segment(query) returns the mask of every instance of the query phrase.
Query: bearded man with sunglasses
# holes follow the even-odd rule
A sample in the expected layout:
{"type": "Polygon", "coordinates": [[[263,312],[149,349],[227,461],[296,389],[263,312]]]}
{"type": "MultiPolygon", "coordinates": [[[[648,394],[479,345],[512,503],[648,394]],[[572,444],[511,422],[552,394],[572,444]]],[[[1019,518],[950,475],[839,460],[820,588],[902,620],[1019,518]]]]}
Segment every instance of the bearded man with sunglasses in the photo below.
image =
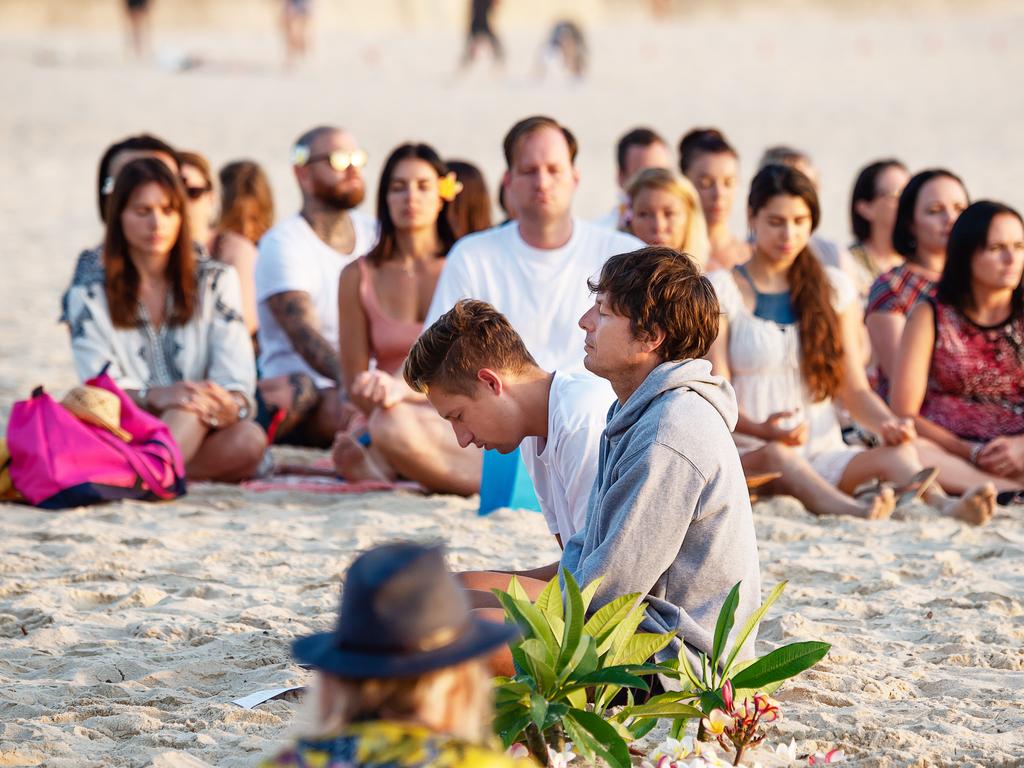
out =
{"type": "Polygon", "coordinates": [[[255,276],[259,323],[259,365],[261,380],[258,389],[258,419],[274,441],[322,447],[329,446],[336,431],[344,425],[344,409],[338,387],[340,379],[339,355],[338,296],[339,277],[344,266],[370,250],[377,240],[377,220],[356,210],[366,194],[362,173],[367,157],[351,134],[335,127],[321,126],[305,132],[292,147],[291,162],[303,198],[302,210],[270,229],[260,241],[255,276]]]}

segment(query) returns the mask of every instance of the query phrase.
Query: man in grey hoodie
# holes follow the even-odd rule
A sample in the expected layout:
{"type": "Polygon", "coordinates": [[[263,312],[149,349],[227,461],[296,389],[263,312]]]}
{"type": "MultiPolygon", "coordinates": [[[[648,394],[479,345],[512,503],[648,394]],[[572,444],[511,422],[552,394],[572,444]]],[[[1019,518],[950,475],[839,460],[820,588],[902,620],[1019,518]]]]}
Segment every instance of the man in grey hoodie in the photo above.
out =
{"type": "MultiPolygon", "coordinates": [[[[592,286],[596,303],[579,321],[586,333],[585,368],[609,381],[616,395],[601,442],[597,475],[583,528],[567,541],[560,563],[526,573],[518,578],[531,597],[537,597],[547,578],[566,568],[581,585],[603,578],[592,604],[593,610],[621,595],[636,592],[646,595],[647,615],[640,629],[677,635],[662,656],[678,653],[681,637],[690,648],[710,652],[718,612],[734,583],[742,582],[736,627],[760,604],[759,562],[751,509],[743,470],[731,433],[739,412],[730,383],[711,373],[710,363],[703,359],[718,334],[719,308],[714,289],[691,259],[667,248],[652,247],[611,257],[592,286]]],[[[464,574],[463,581],[469,589],[507,588],[508,574],[464,574]]],[[[752,655],[754,639],[752,635],[740,657],[752,655]]]]}

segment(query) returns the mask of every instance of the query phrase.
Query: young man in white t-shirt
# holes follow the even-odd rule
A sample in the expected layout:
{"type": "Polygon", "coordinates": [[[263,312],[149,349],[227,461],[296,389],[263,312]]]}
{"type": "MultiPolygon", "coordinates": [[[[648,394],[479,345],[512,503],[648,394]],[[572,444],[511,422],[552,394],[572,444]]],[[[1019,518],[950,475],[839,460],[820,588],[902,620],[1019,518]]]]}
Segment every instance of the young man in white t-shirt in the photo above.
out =
{"type": "Polygon", "coordinates": [[[614,229],[619,229],[624,226],[629,204],[625,189],[631,178],[640,171],[649,168],[670,168],[672,164],[669,148],[664,139],[650,128],[639,127],[630,130],[619,139],[616,148],[617,181],[619,201],[609,212],[594,221],[599,226],[614,229]]]}
{"type": "Polygon", "coordinates": [[[342,400],[338,390],[339,368],[338,285],[342,267],[370,250],[378,238],[376,220],[354,209],[366,195],[362,172],[367,157],[350,134],[334,127],[317,127],[300,136],[292,150],[292,163],[303,197],[302,210],[270,229],[260,241],[255,273],[259,324],[260,420],[275,440],[326,447],[343,421],[342,400]]]}
{"type": "Polygon", "coordinates": [[[557,536],[560,546],[583,527],[597,467],[601,432],[614,397],[603,381],[586,373],[550,372],[539,367],[520,337],[503,315],[486,302],[462,299],[424,332],[408,356],[403,374],[409,387],[425,396],[438,414],[450,423],[461,446],[473,445],[507,454],[519,447],[551,532],[557,536]]]}
{"type": "Polygon", "coordinates": [[[573,134],[551,118],[536,116],[520,121],[509,131],[503,143],[508,168],[502,184],[517,220],[460,239],[449,253],[424,324],[428,326],[462,298],[485,300],[506,316],[542,367],[559,371],[582,370],[582,332],[576,322],[591,303],[587,280],[597,276],[607,257],[642,247],[643,243],[632,236],[595,225],[573,217],[570,206],[580,178],[574,164],[577,147],[573,134]]]}

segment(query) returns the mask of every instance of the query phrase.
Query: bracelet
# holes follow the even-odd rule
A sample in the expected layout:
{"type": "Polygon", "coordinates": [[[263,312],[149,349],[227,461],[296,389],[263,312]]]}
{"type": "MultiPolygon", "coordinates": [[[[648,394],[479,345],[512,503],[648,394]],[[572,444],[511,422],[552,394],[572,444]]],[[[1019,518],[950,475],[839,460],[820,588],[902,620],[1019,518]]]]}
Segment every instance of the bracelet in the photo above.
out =
{"type": "Polygon", "coordinates": [[[972,445],[970,452],[969,460],[972,465],[977,465],[978,458],[985,445],[984,443],[976,443],[972,445]]]}

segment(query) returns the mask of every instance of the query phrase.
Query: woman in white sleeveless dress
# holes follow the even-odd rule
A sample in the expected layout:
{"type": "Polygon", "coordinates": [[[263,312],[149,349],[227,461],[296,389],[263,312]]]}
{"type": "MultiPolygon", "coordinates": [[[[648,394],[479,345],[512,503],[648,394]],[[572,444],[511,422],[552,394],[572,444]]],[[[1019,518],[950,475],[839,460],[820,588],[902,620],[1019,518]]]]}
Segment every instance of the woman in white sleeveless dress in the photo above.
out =
{"type": "Polygon", "coordinates": [[[767,490],[793,495],[815,514],[844,514],[872,518],[889,517],[898,499],[885,481],[904,484],[903,500],[920,497],[940,511],[980,524],[991,516],[995,496],[984,487],[972,490],[961,499],[949,499],[934,481],[935,471],[923,470],[913,443],[917,436],[911,420],[897,418],[870,388],[860,361],[861,308],[854,286],[840,270],[820,265],[806,245],[820,218],[815,188],[804,174],[783,166],[767,166],[753,179],[749,201],[750,224],[754,239],[752,259],[744,266],[710,274],[722,309],[721,331],[709,355],[715,371],[731,379],[741,412],[734,436],[746,471],[783,473],[767,490]],[[884,447],[865,449],[844,444],[832,396],[839,398],[856,421],[880,436],[884,447]],[[854,490],[869,480],[884,482],[855,498],[854,490]]]}

